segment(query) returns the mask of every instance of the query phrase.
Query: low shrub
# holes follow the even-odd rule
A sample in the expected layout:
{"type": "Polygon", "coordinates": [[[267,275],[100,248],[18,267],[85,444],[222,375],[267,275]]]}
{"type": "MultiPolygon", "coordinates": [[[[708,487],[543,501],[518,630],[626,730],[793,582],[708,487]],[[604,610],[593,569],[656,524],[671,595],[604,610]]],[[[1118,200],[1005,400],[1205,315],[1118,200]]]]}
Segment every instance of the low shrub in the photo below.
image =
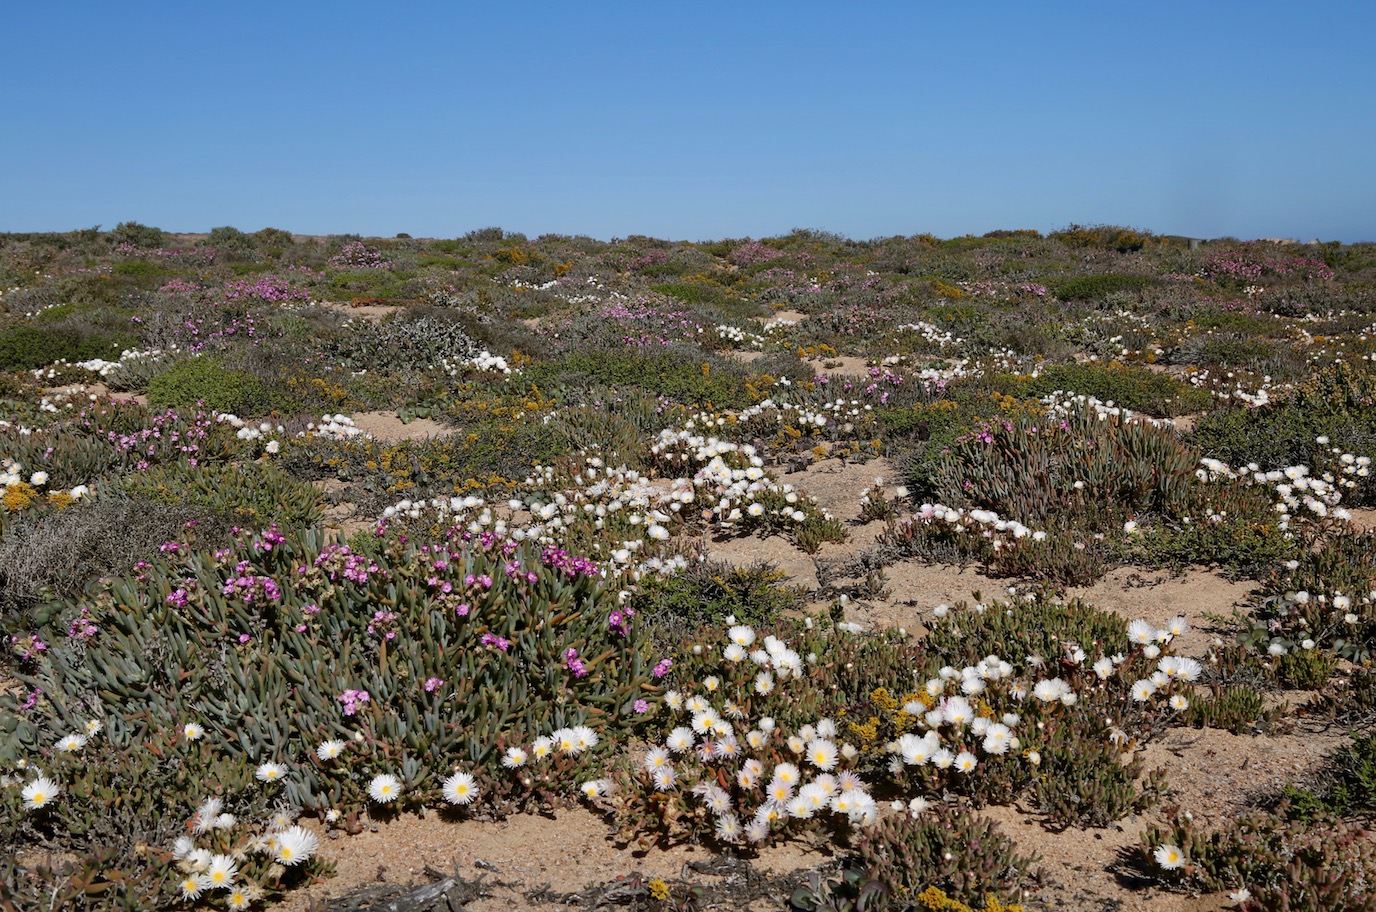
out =
{"type": "Polygon", "coordinates": [[[261,378],[249,373],[228,368],[213,356],[203,356],[180,361],[148,380],[147,394],[150,404],[172,408],[191,408],[201,404],[206,408],[247,418],[295,411],[297,401],[261,378]]]}

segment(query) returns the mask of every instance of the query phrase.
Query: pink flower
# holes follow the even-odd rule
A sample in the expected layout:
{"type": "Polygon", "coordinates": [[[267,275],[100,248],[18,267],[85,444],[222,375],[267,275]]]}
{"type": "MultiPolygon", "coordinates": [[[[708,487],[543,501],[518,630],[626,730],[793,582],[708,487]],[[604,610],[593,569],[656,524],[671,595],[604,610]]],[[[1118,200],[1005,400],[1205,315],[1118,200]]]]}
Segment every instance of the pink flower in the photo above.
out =
{"type": "Polygon", "coordinates": [[[633,707],[634,711],[638,714],[642,714],[648,711],[649,705],[647,701],[643,699],[639,699],[634,702],[633,707]]]}
{"type": "Polygon", "coordinates": [[[428,677],[424,683],[424,688],[427,693],[432,693],[439,688],[444,685],[445,681],[443,679],[436,677],[428,677]]]}

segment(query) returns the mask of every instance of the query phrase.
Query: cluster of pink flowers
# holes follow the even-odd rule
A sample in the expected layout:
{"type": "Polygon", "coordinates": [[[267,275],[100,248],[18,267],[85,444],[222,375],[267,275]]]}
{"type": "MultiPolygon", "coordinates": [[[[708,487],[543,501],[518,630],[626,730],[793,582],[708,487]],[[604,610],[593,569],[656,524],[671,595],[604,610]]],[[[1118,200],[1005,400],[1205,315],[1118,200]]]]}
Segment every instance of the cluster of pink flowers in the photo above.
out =
{"type": "Polygon", "coordinates": [[[672,659],[666,657],[662,659],[656,664],[652,670],[652,677],[656,679],[662,678],[669,672],[673,665],[672,659]]]}
{"type": "Polygon", "coordinates": [[[587,676],[588,672],[583,662],[578,656],[578,652],[575,648],[571,647],[565,651],[565,664],[569,671],[573,673],[576,678],[581,678],[587,676]]]}
{"type": "Polygon", "coordinates": [[[729,252],[725,257],[728,261],[738,266],[745,266],[757,264],[784,257],[785,253],[775,248],[752,241],[748,241],[729,252]]]}
{"type": "Polygon", "coordinates": [[[573,577],[583,576],[590,577],[600,576],[600,568],[595,562],[587,558],[574,558],[565,549],[549,546],[544,549],[541,556],[542,563],[567,575],[573,577]]]}
{"type": "Polygon", "coordinates": [[[159,288],[159,292],[171,294],[192,294],[203,290],[203,286],[177,278],[173,278],[159,288]]]}
{"type": "Polygon", "coordinates": [[[614,610],[609,614],[608,625],[610,630],[618,632],[623,637],[629,636],[630,621],[635,614],[634,609],[628,608],[614,610]]]}
{"type": "Polygon", "coordinates": [[[90,611],[88,607],[82,607],[78,616],[69,623],[68,638],[84,639],[90,639],[98,633],[98,628],[90,616],[90,611]]]}
{"type": "Polygon", "coordinates": [[[273,275],[266,275],[252,281],[246,279],[227,283],[225,287],[225,299],[230,302],[246,301],[268,303],[289,303],[294,302],[309,303],[310,299],[309,291],[294,287],[286,280],[273,275]]]}
{"type": "Polygon", "coordinates": [[[484,646],[494,646],[504,652],[510,648],[511,644],[510,640],[496,635],[489,632],[482,635],[480,639],[480,644],[484,646]]]}
{"type": "Polygon", "coordinates": [[[389,269],[393,268],[393,262],[387,259],[378,248],[366,244],[360,241],[347,243],[334,257],[329,260],[329,265],[335,268],[346,269],[368,268],[375,269],[389,269]]]}
{"type": "Polygon", "coordinates": [[[277,583],[271,577],[257,575],[251,572],[252,564],[246,560],[236,565],[235,573],[239,575],[230,578],[224,583],[222,594],[226,596],[240,596],[246,605],[280,600],[282,593],[277,583]]]}
{"type": "Polygon", "coordinates": [[[432,676],[426,679],[423,684],[424,690],[428,693],[433,693],[444,685],[445,681],[441,678],[432,676]]]}
{"type": "Polygon", "coordinates": [[[385,640],[393,640],[397,635],[397,630],[392,626],[398,618],[398,613],[384,610],[379,610],[374,613],[372,620],[368,625],[367,632],[374,635],[380,632],[385,640]]]}
{"type": "Polygon", "coordinates": [[[124,434],[111,430],[106,432],[106,439],[119,452],[138,456],[135,467],[143,471],[156,462],[185,457],[192,468],[197,465],[202,442],[210,437],[215,421],[205,412],[199,409],[188,421],[173,409],[152,417],[151,426],[124,434]]]}
{"type": "Polygon", "coordinates": [[[367,583],[371,575],[382,572],[378,564],[369,558],[355,554],[345,545],[331,544],[324,547],[314,562],[314,566],[323,570],[331,581],[337,581],[341,578],[362,585],[367,583]]]}
{"type": "Polygon", "coordinates": [[[24,637],[13,635],[10,639],[12,644],[20,654],[20,662],[28,662],[49,649],[48,645],[36,635],[28,635],[24,637]]]}
{"type": "Polygon", "coordinates": [[[343,711],[345,715],[350,716],[355,715],[362,706],[370,702],[370,694],[363,690],[347,689],[337,698],[343,705],[343,711]]]}
{"type": "Polygon", "coordinates": [[[1307,280],[1329,281],[1335,278],[1335,273],[1323,260],[1308,256],[1276,256],[1236,250],[1219,252],[1210,257],[1205,266],[1205,273],[1209,275],[1222,275],[1246,281],[1257,281],[1265,275],[1284,276],[1294,275],[1307,280]]]}

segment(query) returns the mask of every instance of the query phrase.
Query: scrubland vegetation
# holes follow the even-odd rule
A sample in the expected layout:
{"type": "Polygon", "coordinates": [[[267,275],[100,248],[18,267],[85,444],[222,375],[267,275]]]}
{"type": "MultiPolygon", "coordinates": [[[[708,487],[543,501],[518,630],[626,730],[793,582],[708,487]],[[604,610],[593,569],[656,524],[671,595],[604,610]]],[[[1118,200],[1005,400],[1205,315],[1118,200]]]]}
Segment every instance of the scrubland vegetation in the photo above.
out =
{"type": "MultiPolygon", "coordinates": [[[[130,222],[109,231],[0,236],[0,624],[0,909],[263,908],[333,871],[328,833],[427,808],[455,824],[584,802],[624,840],[649,846],[695,841],[741,857],[788,840],[830,845],[838,859],[792,893],[794,909],[1041,909],[1038,860],[980,816],[991,804],[1029,807],[1052,832],[1136,821],[1141,844],[1122,862],[1144,889],[1229,892],[1243,909],[1349,910],[1376,904],[1373,841],[1362,824],[1375,806],[1376,535],[1360,520],[1376,503],[1376,245],[1187,242],[1114,226],[853,241],[819,231],[698,243],[475,231],[454,240],[302,238],[274,228],[183,236],[130,222]],[[1351,732],[1351,745],[1228,825],[1204,824],[1170,800],[1170,778],[1143,762],[1142,749],[1175,727],[1218,728],[1263,739],[1318,720],[1351,732]],[[955,605],[918,604],[923,631],[860,625],[832,590],[799,587],[772,564],[703,561],[705,542],[772,537],[813,555],[851,548],[834,573],[877,582],[898,561],[974,565],[1012,588],[955,605]],[[1206,653],[1177,650],[1185,618],[1128,618],[1066,594],[1121,567],[1214,570],[1256,585],[1206,653]],[[844,522],[784,475],[820,460],[884,461],[895,470],[856,496],[860,520],[844,522]],[[443,430],[423,438],[372,436],[360,416],[382,412],[443,430]],[[1279,709],[1283,689],[1309,691],[1306,702],[1279,709]],[[882,524],[870,542],[851,537],[861,521],[882,524]]],[[[694,908],[692,885],[654,880],[626,901],[647,910],[694,908]]]]}

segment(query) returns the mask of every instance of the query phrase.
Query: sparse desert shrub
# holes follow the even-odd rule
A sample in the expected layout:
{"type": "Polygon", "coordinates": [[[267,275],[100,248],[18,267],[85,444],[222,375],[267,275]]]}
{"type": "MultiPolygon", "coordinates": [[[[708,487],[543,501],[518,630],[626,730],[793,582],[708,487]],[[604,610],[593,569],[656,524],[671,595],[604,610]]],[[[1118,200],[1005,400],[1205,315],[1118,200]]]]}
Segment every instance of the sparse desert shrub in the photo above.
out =
{"type": "Polygon", "coordinates": [[[851,865],[861,873],[861,883],[872,881],[883,885],[888,900],[874,908],[908,909],[925,905],[922,897],[935,887],[951,899],[983,908],[989,895],[1004,903],[1014,903],[1039,880],[1036,857],[1020,853],[1015,843],[992,823],[965,811],[938,805],[918,814],[899,814],[887,818],[861,833],[851,865]]]}
{"type": "Polygon", "coordinates": [[[1288,818],[1305,821],[1333,816],[1348,817],[1367,813],[1376,808],[1376,736],[1369,735],[1356,738],[1330,755],[1312,781],[1300,786],[1292,785],[1284,788],[1282,810],[1288,818]]]}
{"type": "Polygon", "coordinates": [[[135,560],[156,554],[160,545],[185,535],[187,523],[196,523],[198,537],[214,541],[224,530],[206,522],[206,515],[189,506],[117,497],[104,497],[34,518],[5,524],[0,541],[0,610],[6,630],[13,632],[24,626],[43,628],[60,620],[51,603],[78,600],[87,584],[96,578],[129,572],[135,560]]]}
{"type": "Polygon", "coordinates": [[[1141,250],[1156,239],[1151,233],[1121,226],[1105,225],[1086,226],[1073,224],[1066,228],[1051,233],[1047,236],[1071,247],[1109,250],[1124,253],[1141,250]]]}
{"type": "Polygon", "coordinates": [[[1239,906],[1245,912],[1269,912],[1280,909],[1314,912],[1358,912],[1376,905],[1376,890],[1371,883],[1370,872],[1376,868],[1376,854],[1366,828],[1343,820],[1325,820],[1312,823],[1294,822],[1272,814],[1256,814],[1225,822],[1212,831],[1176,808],[1165,827],[1152,827],[1143,834],[1141,845],[1142,864],[1163,883],[1185,890],[1246,890],[1239,906]]]}
{"type": "Polygon", "coordinates": [[[109,233],[109,239],[112,245],[116,246],[125,244],[138,248],[160,248],[165,246],[168,241],[168,234],[161,229],[155,227],[147,226],[135,221],[120,222],[115,229],[109,233]]]}

